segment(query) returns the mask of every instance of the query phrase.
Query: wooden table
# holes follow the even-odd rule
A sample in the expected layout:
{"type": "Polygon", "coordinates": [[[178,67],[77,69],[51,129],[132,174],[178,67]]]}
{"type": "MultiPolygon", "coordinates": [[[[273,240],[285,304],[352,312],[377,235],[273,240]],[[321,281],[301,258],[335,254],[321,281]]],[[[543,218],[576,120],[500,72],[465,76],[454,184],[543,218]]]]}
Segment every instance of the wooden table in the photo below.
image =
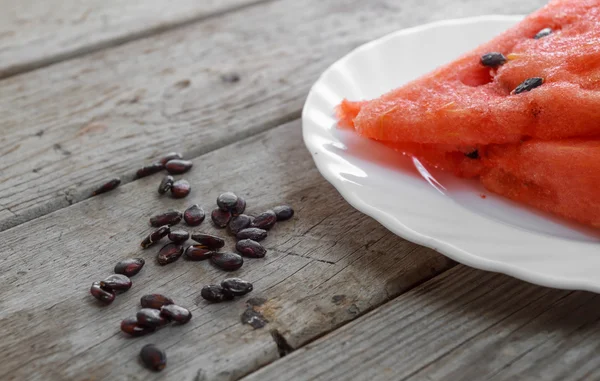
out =
{"type": "MultiPolygon", "coordinates": [[[[595,294],[546,289],[501,275],[471,269],[393,235],[371,219],[353,210],[319,174],[302,142],[299,115],[309,87],[327,66],[359,44],[396,30],[436,20],[494,13],[522,14],[541,6],[545,1],[413,0],[270,0],[163,0],[149,1],[87,0],[0,0],[0,121],[2,161],[0,175],[0,351],[2,380],[384,380],[599,380],[600,299],[595,294]],[[183,209],[195,201],[210,211],[220,191],[233,190],[247,199],[252,214],[284,202],[293,205],[298,213],[292,221],[276,225],[265,244],[269,253],[264,259],[248,261],[235,275],[254,282],[252,294],[224,304],[209,304],[198,296],[202,285],[221,281],[227,275],[204,262],[180,261],[162,268],[152,261],[157,249],[139,250],[139,241],[148,232],[147,217],[169,208],[183,209]],[[165,293],[192,310],[194,317],[188,325],[169,327],[142,338],[129,339],[118,330],[121,319],[136,314],[140,296],[152,292],[165,293]],[[184,176],[193,184],[192,194],[182,201],[158,196],[156,190],[161,174],[134,180],[135,169],[175,149],[194,161],[194,169],[184,176]],[[103,309],[89,294],[90,283],[109,275],[118,259],[138,256],[148,259],[131,290],[103,309]],[[141,346],[153,342],[168,350],[168,368],[160,374],[142,369],[136,358],[141,346]],[[113,192],[90,198],[90,191],[102,181],[120,175],[124,184],[113,192]],[[266,327],[257,329],[240,323],[240,315],[249,307],[268,319],[266,327]]],[[[207,221],[200,230],[216,232],[207,221]]]]}

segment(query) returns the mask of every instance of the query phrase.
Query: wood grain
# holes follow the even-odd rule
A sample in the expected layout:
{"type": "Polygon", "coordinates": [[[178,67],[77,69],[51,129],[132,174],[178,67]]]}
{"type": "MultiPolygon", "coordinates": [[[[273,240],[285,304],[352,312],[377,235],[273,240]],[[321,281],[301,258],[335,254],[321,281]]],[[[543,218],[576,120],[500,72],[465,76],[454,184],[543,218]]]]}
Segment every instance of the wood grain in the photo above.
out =
{"type": "Polygon", "coordinates": [[[134,170],[167,151],[182,150],[191,158],[298,117],[308,89],[323,69],[357,45],[395,30],[435,20],[492,13],[524,13],[541,4],[542,0],[527,2],[512,0],[500,2],[483,2],[472,0],[433,2],[380,0],[368,2],[352,0],[320,1],[281,0],[255,6],[134,42],[4,80],[0,89],[0,135],[2,162],[0,166],[0,231],[87,198],[93,186],[104,179],[119,175],[127,182],[132,180],[134,170]],[[221,76],[237,73],[241,79],[234,83],[225,81],[221,76]]]}
{"type": "Polygon", "coordinates": [[[600,376],[597,364],[597,355],[600,350],[600,296],[585,292],[575,292],[543,288],[506,276],[468,268],[460,265],[389,302],[368,314],[247,377],[243,381],[292,379],[313,380],[484,380],[595,380],[600,376]]]}
{"type": "MultiPolygon", "coordinates": [[[[319,174],[301,141],[300,121],[296,121],[194,159],[193,170],[184,176],[193,186],[192,193],[184,201],[159,196],[155,190],[162,175],[151,176],[0,233],[1,250],[0,294],[0,352],[4,353],[0,368],[3,379],[28,380],[101,379],[130,380],[159,379],[234,380],[275,360],[285,348],[295,348],[324,334],[454,265],[449,259],[396,237],[373,220],[353,210],[319,174]],[[153,214],[169,208],[183,209],[193,203],[199,203],[209,212],[214,206],[217,195],[227,189],[246,197],[250,213],[257,213],[282,202],[295,206],[296,216],[290,221],[276,224],[265,242],[269,254],[263,259],[247,260],[241,270],[230,274],[217,270],[205,262],[188,262],[183,259],[164,267],[158,266],[153,259],[161,245],[142,251],[138,243],[149,230],[147,219],[153,214]],[[140,296],[152,292],[165,293],[192,310],[194,317],[189,324],[178,327],[167,327],[152,335],[136,339],[126,338],[119,330],[119,321],[137,312],[140,296]],[[116,261],[127,257],[143,257],[148,261],[141,273],[132,278],[135,286],[109,306],[101,308],[89,294],[90,283],[109,275],[116,261]],[[254,283],[254,292],[231,303],[210,305],[198,296],[204,284],[219,282],[229,276],[239,276],[254,283]],[[142,370],[136,356],[143,345],[152,341],[167,349],[168,368],[158,376],[142,370]],[[269,322],[265,328],[255,330],[239,322],[249,297],[266,299],[255,307],[269,322]]],[[[195,230],[227,235],[205,222],[195,230]]],[[[234,241],[229,237],[227,247],[231,248],[234,241]]]]}
{"type": "Polygon", "coordinates": [[[136,0],[124,2],[117,0],[49,0],[45,1],[29,0],[0,0],[0,78],[6,77],[51,64],[63,60],[125,42],[189,23],[250,4],[260,2],[249,0],[158,0],[150,1],[136,0]]]}

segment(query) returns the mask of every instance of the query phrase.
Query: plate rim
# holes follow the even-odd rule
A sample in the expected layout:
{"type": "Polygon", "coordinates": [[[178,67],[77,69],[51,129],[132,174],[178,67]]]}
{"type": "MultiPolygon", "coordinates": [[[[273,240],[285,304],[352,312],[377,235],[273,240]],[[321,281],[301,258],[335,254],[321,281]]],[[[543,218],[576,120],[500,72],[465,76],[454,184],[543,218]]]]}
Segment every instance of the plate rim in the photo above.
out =
{"type": "Polygon", "coordinates": [[[324,168],[324,164],[316,155],[320,149],[310,141],[307,127],[308,121],[307,112],[316,88],[327,74],[350,59],[355,55],[399,36],[414,34],[428,29],[447,26],[457,26],[469,23],[477,23],[493,21],[517,22],[523,19],[525,15],[501,15],[494,14],[471,17],[441,20],[399,30],[370,41],[355,48],[329,66],[318,78],[311,87],[302,110],[302,130],[303,140],[319,172],[353,208],[374,219],[395,235],[412,242],[432,249],[462,264],[485,271],[498,272],[541,286],[571,290],[584,290],[600,293],[600,283],[595,284],[588,281],[569,277],[559,277],[542,272],[537,272],[504,262],[482,257],[471,253],[450,243],[413,230],[398,220],[374,207],[361,198],[354,195],[350,190],[343,186],[343,181],[337,178],[335,174],[324,168]]]}

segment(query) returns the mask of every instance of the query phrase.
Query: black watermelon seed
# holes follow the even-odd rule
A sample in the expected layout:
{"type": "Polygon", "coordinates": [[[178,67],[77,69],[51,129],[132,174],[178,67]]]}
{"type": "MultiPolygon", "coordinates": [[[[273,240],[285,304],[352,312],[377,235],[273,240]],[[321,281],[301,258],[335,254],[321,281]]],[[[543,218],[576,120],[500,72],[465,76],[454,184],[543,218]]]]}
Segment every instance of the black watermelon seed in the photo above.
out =
{"type": "Polygon", "coordinates": [[[102,288],[101,282],[96,281],[98,282],[93,282],[93,283],[90,290],[91,295],[95,297],[95,298],[103,303],[108,304],[112,303],[114,301],[115,297],[115,293],[109,290],[104,290],[106,289],[102,288]]]}
{"type": "Polygon", "coordinates": [[[172,197],[177,198],[183,198],[187,196],[190,192],[191,190],[191,186],[188,181],[181,179],[182,180],[175,181],[171,187],[171,191],[172,197]]]}
{"type": "Polygon", "coordinates": [[[208,248],[203,245],[192,245],[187,247],[184,254],[187,259],[195,261],[199,261],[208,259],[213,255],[213,250],[208,248]]]}
{"type": "Polygon", "coordinates": [[[191,239],[208,248],[214,250],[222,248],[225,246],[225,242],[222,238],[212,235],[201,233],[194,233],[191,235],[191,239]]]}
{"type": "Polygon", "coordinates": [[[238,197],[238,201],[235,207],[231,211],[233,216],[236,216],[241,214],[244,213],[244,212],[246,208],[246,202],[242,197],[238,197]]]}
{"type": "Polygon", "coordinates": [[[173,243],[169,243],[161,248],[157,256],[157,260],[160,265],[166,265],[172,263],[176,261],[180,258],[183,253],[183,246],[178,244],[173,243]]]}
{"type": "Polygon", "coordinates": [[[149,294],[141,297],[140,303],[143,308],[152,308],[158,310],[165,305],[174,304],[174,300],[161,294],[149,294]]]}
{"type": "Polygon", "coordinates": [[[164,167],[169,161],[174,160],[181,160],[183,159],[183,155],[181,153],[175,152],[170,152],[160,159],[160,162],[164,167]]]}
{"type": "Polygon", "coordinates": [[[545,28],[541,30],[534,36],[534,39],[540,39],[549,35],[553,33],[553,30],[550,28],[545,28]]]}
{"type": "Polygon", "coordinates": [[[164,169],[164,165],[163,164],[159,162],[155,162],[148,165],[144,166],[141,168],[136,172],[136,176],[137,178],[141,178],[146,177],[159,172],[164,169]]]}
{"type": "Polygon", "coordinates": [[[259,243],[250,239],[245,239],[237,242],[236,247],[237,251],[244,256],[252,258],[263,258],[266,253],[266,249],[259,243]]]}
{"type": "Polygon", "coordinates": [[[510,93],[514,95],[530,91],[535,88],[541,86],[544,82],[543,78],[539,77],[535,77],[527,79],[517,86],[517,87],[510,93]]]}
{"type": "Polygon", "coordinates": [[[221,281],[221,287],[229,293],[235,296],[241,296],[245,295],[253,290],[253,286],[250,282],[243,280],[239,278],[229,278],[221,281]]]}
{"type": "Polygon", "coordinates": [[[267,236],[267,231],[263,229],[255,228],[246,228],[248,229],[241,230],[236,236],[236,238],[240,240],[249,239],[253,240],[258,242],[264,240],[267,236]]]}
{"type": "Polygon", "coordinates": [[[118,293],[124,292],[130,289],[132,285],[132,281],[126,276],[121,274],[114,274],[109,276],[105,279],[100,282],[101,288],[107,290],[118,293]]]}
{"type": "Polygon", "coordinates": [[[218,209],[214,209],[211,213],[211,218],[215,226],[219,228],[225,228],[228,224],[232,217],[231,212],[222,210],[217,208],[218,209]]]}
{"type": "Polygon", "coordinates": [[[140,244],[142,248],[146,249],[166,236],[170,233],[170,227],[167,225],[165,225],[160,227],[156,230],[149,234],[140,244]]]}
{"type": "Polygon", "coordinates": [[[92,194],[92,196],[95,196],[113,190],[118,187],[121,183],[121,182],[120,178],[114,178],[105,183],[95,190],[92,194]]]}
{"type": "Polygon", "coordinates": [[[137,323],[142,326],[147,327],[153,328],[157,328],[168,324],[169,320],[162,316],[160,310],[149,308],[143,308],[138,311],[136,315],[137,323]]]}
{"type": "Polygon", "coordinates": [[[117,274],[121,274],[130,277],[136,275],[141,270],[145,263],[145,260],[141,258],[133,258],[127,259],[119,262],[115,265],[114,272],[117,274]]]}
{"type": "Polygon", "coordinates": [[[188,240],[190,236],[190,233],[184,230],[171,230],[171,231],[168,236],[169,240],[175,243],[179,243],[180,244],[188,240]]]}
{"type": "Polygon", "coordinates": [[[205,212],[198,204],[194,204],[184,211],[183,217],[186,223],[190,226],[198,226],[204,221],[205,217],[205,212]]]}
{"type": "Polygon", "coordinates": [[[507,58],[501,53],[497,52],[493,52],[482,55],[480,59],[481,64],[485,66],[495,68],[500,66],[506,63],[507,62],[507,58]]]}
{"type": "Polygon", "coordinates": [[[169,210],[165,212],[154,216],[150,218],[149,222],[151,226],[156,227],[160,227],[166,225],[172,226],[177,224],[181,221],[183,216],[181,212],[176,210],[169,210]]]}
{"type": "Polygon", "coordinates": [[[178,174],[182,174],[188,171],[192,168],[193,164],[193,162],[186,160],[175,159],[169,161],[165,164],[165,168],[169,173],[173,175],[178,174]]]}
{"type": "Polygon", "coordinates": [[[161,307],[160,315],[169,320],[180,324],[184,324],[190,321],[192,317],[192,313],[187,309],[183,307],[173,304],[161,307]]]}
{"type": "Polygon", "coordinates": [[[122,321],[120,326],[122,331],[130,335],[135,337],[144,335],[155,331],[155,328],[147,327],[140,325],[135,317],[130,317],[132,318],[127,318],[122,321]]]}
{"type": "Polygon", "coordinates": [[[239,215],[231,218],[229,225],[229,231],[233,234],[235,235],[240,231],[249,227],[253,220],[250,216],[243,214],[239,215]]]}
{"type": "Polygon", "coordinates": [[[218,208],[224,211],[231,211],[236,208],[238,201],[238,196],[231,192],[225,192],[218,196],[217,201],[218,208]]]}
{"type": "Polygon", "coordinates": [[[242,267],[244,262],[243,258],[239,255],[234,253],[228,252],[215,252],[210,258],[212,264],[218,268],[227,271],[235,271],[242,267]]]}
{"type": "Polygon", "coordinates": [[[207,285],[202,288],[201,293],[202,298],[211,302],[215,303],[222,302],[228,300],[233,300],[233,294],[224,292],[226,291],[219,285],[207,285]]]}
{"type": "Polygon", "coordinates": [[[173,176],[167,175],[162,179],[160,185],[159,183],[158,192],[160,194],[164,194],[172,188],[174,181],[174,180],[173,176]]]}
{"type": "Polygon", "coordinates": [[[162,371],[166,367],[167,361],[166,353],[162,350],[152,344],[147,344],[141,349],[140,354],[140,358],[143,364],[149,369],[155,371],[162,371]]]}
{"type": "Polygon", "coordinates": [[[473,150],[473,151],[463,154],[467,157],[471,159],[479,159],[479,153],[477,149],[473,150]]]}
{"type": "Polygon", "coordinates": [[[251,225],[251,227],[267,230],[271,229],[277,221],[277,216],[273,210],[269,210],[262,213],[255,217],[251,225]]]}
{"type": "Polygon", "coordinates": [[[276,214],[277,220],[278,221],[282,221],[291,219],[294,215],[294,211],[292,207],[287,205],[280,205],[282,206],[277,206],[273,208],[274,213],[276,214]]]}

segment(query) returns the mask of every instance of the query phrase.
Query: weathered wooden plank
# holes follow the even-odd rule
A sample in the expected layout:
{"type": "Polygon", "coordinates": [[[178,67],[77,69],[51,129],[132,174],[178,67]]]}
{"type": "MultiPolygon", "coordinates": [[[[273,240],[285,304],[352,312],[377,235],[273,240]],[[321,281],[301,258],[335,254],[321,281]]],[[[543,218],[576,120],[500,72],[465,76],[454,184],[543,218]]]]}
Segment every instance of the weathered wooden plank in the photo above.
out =
{"type": "Polygon", "coordinates": [[[326,66],[358,44],[398,29],[434,20],[490,13],[524,13],[541,4],[542,0],[527,2],[512,0],[501,2],[484,2],[465,0],[460,3],[380,0],[367,2],[354,0],[320,1],[279,0],[224,15],[147,39],[140,40],[3,81],[0,87],[0,124],[3,162],[0,166],[0,211],[6,218],[0,220],[1,230],[87,198],[92,185],[104,178],[125,174],[124,181],[132,180],[132,171],[168,150],[181,149],[192,157],[256,133],[298,116],[308,88],[326,66]],[[233,83],[222,80],[221,75],[238,73],[241,81],[233,83]]]}
{"type": "MultiPolygon", "coordinates": [[[[274,330],[294,348],[306,343],[454,265],[452,261],[428,249],[422,248],[394,236],[374,221],[352,209],[319,174],[302,143],[300,121],[291,123],[197,158],[192,171],[184,175],[194,187],[185,201],[159,197],[155,190],[161,174],[127,184],[110,193],[92,198],[0,233],[1,250],[0,292],[0,351],[3,355],[0,371],[4,379],[53,380],[76,379],[174,379],[225,380],[236,379],[278,358],[287,345],[276,345],[270,332],[274,330]],[[216,197],[222,190],[232,190],[246,197],[250,212],[256,213],[281,202],[291,203],[297,211],[294,220],[276,225],[265,242],[269,252],[265,259],[247,260],[242,269],[228,275],[204,263],[180,261],[164,267],[157,266],[153,259],[160,246],[143,251],[139,249],[139,241],[149,230],[146,219],[154,213],[171,207],[182,209],[194,202],[200,203],[208,212],[214,205],[216,197]],[[119,320],[136,313],[139,296],[151,292],[162,292],[173,297],[179,304],[192,308],[194,317],[188,325],[166,328],[150,336],[130,340],[119,333],[119,320]],[[88,293],[91,282],[109,275],[115,263],[122,258],[136,256],[148,259],[145,268],[133,278],[134,287],[107,307],[99,307],[88,293]],[[202,285],[217,282],[232,274],[253,281],[256,289],[249,296],[227,304],[210,305],[198,297],[202,285]],[[141,347],[148,342],[157,343],[168,350],[169,362],[168,369],[158,376],[142,370],[135,359],[141,347]],[[256,308],[270,321],[265,328],[255,330],[239,322],[248,297],[263,297],[267,300],[256,308]]],[[[216,232],[206,221],[197,231],[216,232]]],[[[228,237],[228,248],[234,241],[228,237]]]]}
{"type": "Polygon", "coordinates": [[[591,293],[556,290],[536,286],[502,275],[457,266],[349,324],[247,377],[243,381],[292,379],[315,380],[481,380],[594,380],[600,377],[597,360],[600,349],[600,297],[591,293]]]}
{"type": "Polygon", "coordinates": [[[51,64],[63,60],[142,37],[202,19],[211,15],[222,13],[245,5],[260,2],[256,0],[206,0],[202,1],[188,0],[163,0],[147,1],[137,0],[124,2],[117,0],[91,0],[85,1],[67,0],[50,0],[40,2],[35,0],[1,0],[0,6],[0,79],[5,77],[51,64]]]}

